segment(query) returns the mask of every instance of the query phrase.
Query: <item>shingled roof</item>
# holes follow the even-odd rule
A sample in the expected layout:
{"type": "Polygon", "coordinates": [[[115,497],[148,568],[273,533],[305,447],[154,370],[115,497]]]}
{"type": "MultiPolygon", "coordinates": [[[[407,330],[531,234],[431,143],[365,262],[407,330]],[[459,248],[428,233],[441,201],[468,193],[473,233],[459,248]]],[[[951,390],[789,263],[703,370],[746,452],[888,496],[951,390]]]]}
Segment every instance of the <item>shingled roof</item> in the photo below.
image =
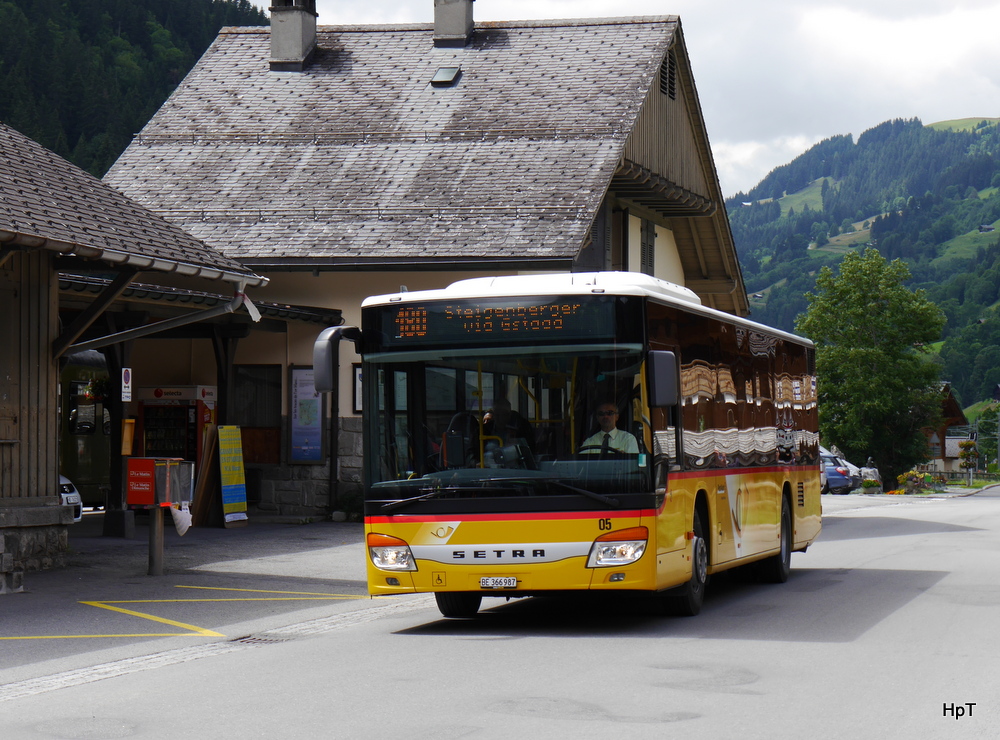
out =
{"type": "Polygon", "coordinates": [[[62,254],[132,266],[137,269],[171,272],[256,285],[266,284],[267,280],[205,244],[12,128],[0,123],[0,247],[45,248],[62,254]]]}
{"type": "MultiPolygon", "coordinates": [[[[653,181],[653,187],[668,188],[658,173],[622,171],[624,149],[661,67],[680,34],[678,17],[477,23],[470,43],[461,49],[434,46],[431,25],[319,26],[316,52],[302,72],[273,72],[268,65],[270,32],[267,28],[225,28],[181,85],[107,174],[105,180],[225,253],[259,269],[361,269],[374,266],[443,269],[460,267],[569,268],[589,241],[594,220],[612,182],[653,181]],[[461,68],[454,85],[431,85],[439,68],[461,68]]],[[[706,136],[698,156],[706,157],[709,186],[693,197],[702,215],[714,209],[723,215],[715,230],[728,232],[706,136]]],[[[734,252],[719,261],[729,291],[739,294],[742,284],[734,252]]]]}

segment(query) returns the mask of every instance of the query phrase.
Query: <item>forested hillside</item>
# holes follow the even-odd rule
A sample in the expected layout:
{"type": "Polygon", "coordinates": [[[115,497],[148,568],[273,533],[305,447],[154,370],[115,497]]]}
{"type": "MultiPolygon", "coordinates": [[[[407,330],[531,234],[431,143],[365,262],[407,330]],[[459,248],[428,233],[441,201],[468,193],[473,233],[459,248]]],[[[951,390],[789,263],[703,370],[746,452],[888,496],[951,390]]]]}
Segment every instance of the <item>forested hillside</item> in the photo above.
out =
{"type": "Polygon", "coordinates": [[[996,119],[954,122],[924,126],[918,119],[883,122],[858,137],[838,136],[819,143],[787,165],[775,169],[748,193],[740,193],[726,202],[756,320],[792,331],[797,316],[807,308],[805,293],[814,290],[817,270],[824,265],[836,266],[847,251],[873,245],[888,259],[902,258],[912,273],[911,289],[921,288],[946,314],[945,342],[940,351],[942,373],[965,404],[989,395],[1000,374],[1000,318],[995,310],[1000,294],[1000,218],[1000,135],[996,119]]]}
{"type": "Polygon", "coordinates": [[[268,17],[246,0],[71,0],[0,0],[0,25],[4,39],[0,47],[0,120],[97,176],[101,177],[199,58],[224,25],[268,25],[268,17]]]}

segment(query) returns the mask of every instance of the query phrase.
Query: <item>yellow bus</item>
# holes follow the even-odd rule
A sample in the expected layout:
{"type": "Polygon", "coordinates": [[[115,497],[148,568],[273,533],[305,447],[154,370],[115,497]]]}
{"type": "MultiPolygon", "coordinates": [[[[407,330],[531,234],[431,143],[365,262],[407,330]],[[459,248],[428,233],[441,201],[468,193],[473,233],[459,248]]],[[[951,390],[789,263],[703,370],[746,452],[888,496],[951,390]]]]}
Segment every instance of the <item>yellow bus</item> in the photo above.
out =
{"type": "Polygon", "coordinates": [[[314,352],[317,389],[333,390],[338,342],[344,337],[357,342],[362,356],[365,519],[368,587],[372,595],[432,592],[444,617],[474,617],[484,597],[514,597],[584,591],[646,596],[658,613],[697,615],[711,574],[752,563],[766,581],[784,582],[789,574],[791,551],[804,551],[820,533],[821,514],[814,347],[806,339],[705,307],[689,289],[641,274],[606,272],[480,278],[459,281],[444,289],[370,297],[363,303],[361,328],[335,327],[319,335],[314,352]]]}

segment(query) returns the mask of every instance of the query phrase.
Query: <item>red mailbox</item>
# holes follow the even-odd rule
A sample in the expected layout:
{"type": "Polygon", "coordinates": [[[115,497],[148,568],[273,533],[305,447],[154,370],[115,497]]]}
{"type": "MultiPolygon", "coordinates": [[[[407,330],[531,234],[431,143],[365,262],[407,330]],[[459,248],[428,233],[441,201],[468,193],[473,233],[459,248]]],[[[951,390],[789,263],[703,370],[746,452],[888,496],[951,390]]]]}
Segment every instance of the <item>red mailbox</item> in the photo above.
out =
{"type": "Polygon", "coordinates": [[[175,503],[191,502],[194,462],[173,458],[127,458],[126,503],[131,506],[169,506],[175,503]]]}

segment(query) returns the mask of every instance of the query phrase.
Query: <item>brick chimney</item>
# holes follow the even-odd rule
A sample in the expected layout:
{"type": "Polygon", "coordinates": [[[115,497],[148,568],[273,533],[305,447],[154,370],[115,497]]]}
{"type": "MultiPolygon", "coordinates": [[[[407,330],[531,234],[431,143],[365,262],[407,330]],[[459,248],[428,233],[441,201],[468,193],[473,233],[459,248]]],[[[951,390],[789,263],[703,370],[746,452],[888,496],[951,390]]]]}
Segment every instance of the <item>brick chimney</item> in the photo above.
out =
{"type": "Polygon", "coordinates": [[[271,15],[270,50],[270,70],[275,71],[301,71],[307,67],[316,48],[316,15],[315,0],[273,0],[273,5],[269,8],[271,15]]]}
{"type": "Polygon", "coordinates": [[[473,0],[434,0],[434,45],[438,47],[463,47],[467,45],[473,34],[474,25],[473,14],[473,0]]]}

